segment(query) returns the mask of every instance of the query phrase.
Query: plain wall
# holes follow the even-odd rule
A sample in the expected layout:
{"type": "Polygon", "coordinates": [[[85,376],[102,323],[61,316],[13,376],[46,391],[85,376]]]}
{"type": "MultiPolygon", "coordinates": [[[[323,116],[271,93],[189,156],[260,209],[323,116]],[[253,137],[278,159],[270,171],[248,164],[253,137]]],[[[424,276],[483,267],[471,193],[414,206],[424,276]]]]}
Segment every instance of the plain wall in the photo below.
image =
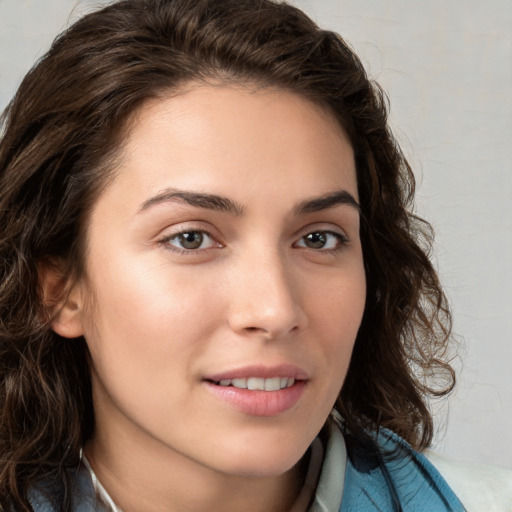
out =
{"type": "MultiPolygon", "coordinates": [[[[510,295],[512,288],[512,210],[508,204],[512,194],[512,103],[511,99],[512,67],[512,1],[502,0],[294,0],[295,4],[310,14],[324,27],[338,31],[356,50],[371,75],[383,85],[391,100],[391,124],[416,173],[418,184],[417,211],[432,223],[437,234],[434,259],[453,309],[456,331],[463,340],[460,351],[463,363],[456,392],[437,413],[438,429],[436,449],[458,459],[484,462],[512,468],[512,316],[510,295]]],[[[0,110],[6,105],[24,74],[45,51],[56,34],[81,13],[101,3],[82,0],[0,0],[0,110]]]]}

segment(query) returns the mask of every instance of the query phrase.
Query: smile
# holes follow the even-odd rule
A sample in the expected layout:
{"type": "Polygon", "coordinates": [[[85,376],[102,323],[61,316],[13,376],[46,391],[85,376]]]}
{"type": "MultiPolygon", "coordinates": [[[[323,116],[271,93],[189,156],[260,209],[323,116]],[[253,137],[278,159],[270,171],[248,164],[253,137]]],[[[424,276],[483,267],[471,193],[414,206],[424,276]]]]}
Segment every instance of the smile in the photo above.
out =
{"type": "Polygon", "coordinates": [[[279,415],[293,408],[300,400],[308,385],[308,381],[277,377],[272,378],[249,378],[223,379],[219,381],[213,381],[209,380],[204,382],[205,389],[226,405],[247,415],[265,417],[279,415]]]}
{"type": "Polygon", "coordinates": [[[296,379],[287,377],[274,377],[270,378],[251,377],[245,378],[223,379],[215,384],[226,387],[230,386],[235,388],[242,389],[265,391],[276,391],[288,388],[294,385],[296,379]]]}

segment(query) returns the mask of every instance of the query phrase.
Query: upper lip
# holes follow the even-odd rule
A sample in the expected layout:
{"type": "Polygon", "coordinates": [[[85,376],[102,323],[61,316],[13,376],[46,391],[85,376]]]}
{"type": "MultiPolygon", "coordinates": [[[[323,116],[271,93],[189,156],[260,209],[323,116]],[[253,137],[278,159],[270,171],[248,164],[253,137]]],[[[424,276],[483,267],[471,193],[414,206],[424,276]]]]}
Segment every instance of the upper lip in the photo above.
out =
{"type": "Polygon", "coordinates": [[[297,366],[290,364],[280,364],[272,366],[260,365],[252,365],[239,367],[213,374],[206,375],[203,379],[215,382],[219,382],[222,380],[231,379],[248,378],[253,377],[262,378],[285,377],[292,378],[296,380],[309,380],[309,375],[305,370],[297,366]]]}

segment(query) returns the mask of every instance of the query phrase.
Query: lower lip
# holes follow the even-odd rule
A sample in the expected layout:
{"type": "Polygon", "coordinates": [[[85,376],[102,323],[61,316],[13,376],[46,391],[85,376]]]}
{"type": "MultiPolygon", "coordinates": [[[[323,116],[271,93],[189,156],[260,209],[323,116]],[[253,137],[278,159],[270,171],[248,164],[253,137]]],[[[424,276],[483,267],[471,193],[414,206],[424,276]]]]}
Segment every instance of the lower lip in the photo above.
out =
{"type": "Polygon", "coordinates": [[[290,387],[275,391],[266,391],[242,389],[229,386],[222,386],[209,382],[205,382],[207,389],[217,397],[231,405],[242,412],[249,415],[265,417],[275,416],[285,412],[297,404],[305,389],[306,385],[306,381],[297,381],[290,387]]]}

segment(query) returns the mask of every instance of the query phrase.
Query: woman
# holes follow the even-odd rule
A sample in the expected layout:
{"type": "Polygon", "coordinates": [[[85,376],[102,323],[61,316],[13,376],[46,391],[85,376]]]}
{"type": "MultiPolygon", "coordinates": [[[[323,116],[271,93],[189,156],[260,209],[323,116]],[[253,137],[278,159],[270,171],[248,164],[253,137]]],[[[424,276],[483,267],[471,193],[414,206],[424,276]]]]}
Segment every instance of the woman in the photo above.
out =
{"type": "Polygon", "coordinates": [[[457,495],[421,453],[431,442],[434,425],[425,400],[448,394],[456,379],[444,357],[450,336],[450,313],[429,258],[430,227],[410,212],[415,180],[388,128],[383,94],[339,36],[319,29],[302,12],[288,5],[265,0],[127,0],[85,16],[56,40],[49,52],[26,77],[4,115],[4,133],[0,148],[1,282],[0,301],[1,443],[0,500],[4,510],[230,511],[465,510],[457,495]]]}

